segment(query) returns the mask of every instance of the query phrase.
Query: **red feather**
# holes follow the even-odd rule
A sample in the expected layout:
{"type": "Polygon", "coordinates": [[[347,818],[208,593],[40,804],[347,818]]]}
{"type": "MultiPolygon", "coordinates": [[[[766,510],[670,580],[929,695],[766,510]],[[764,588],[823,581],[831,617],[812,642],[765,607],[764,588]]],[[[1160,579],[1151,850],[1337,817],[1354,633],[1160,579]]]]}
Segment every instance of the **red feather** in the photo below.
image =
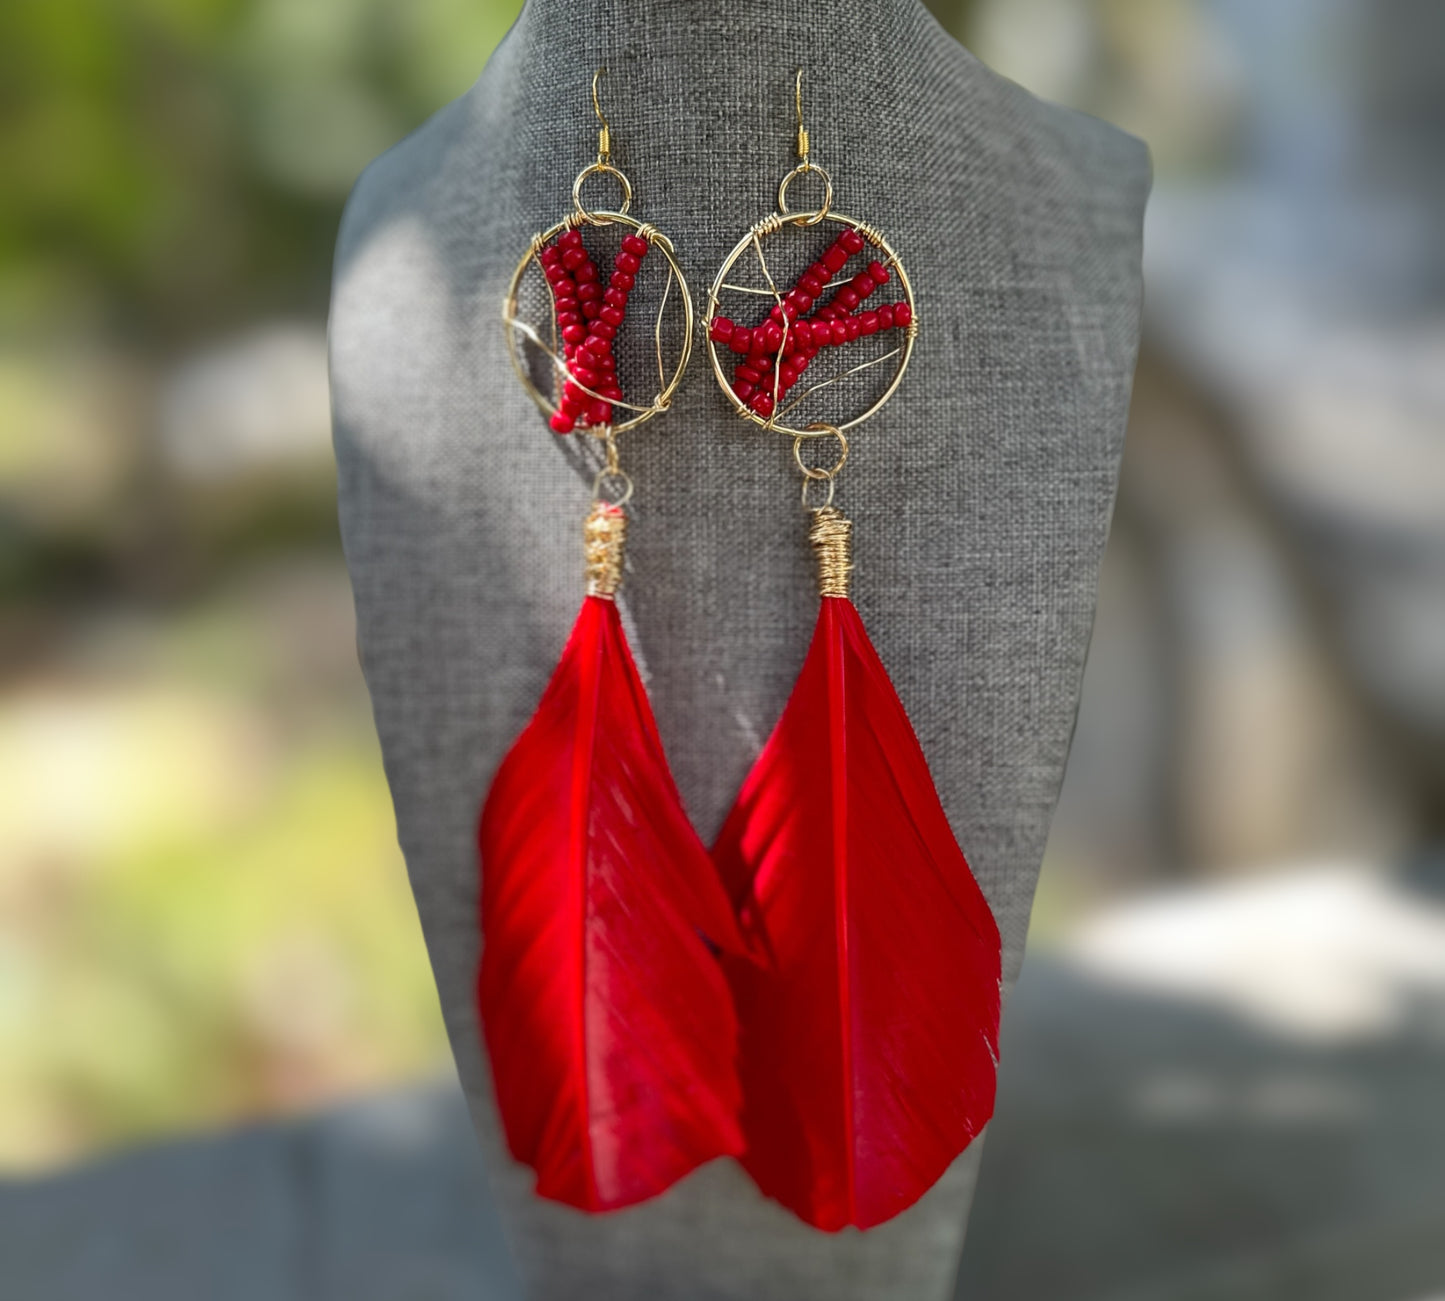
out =
{"type": "Polygon", "coordinates": [[[742,1032],[740,1050],[746,1166],[763,1191],[818,1228],[868,1227],[895,1216],[926,1192],[993,1114],[1000,1001],[1000,938],[993,917],[949,828],[916,735],[850,600],[824,596],[810,650],[784,713],[753,768],[719,837],[713,855],[740,902],[744,924],[767,961],[726,960],[742,1032]]]}
{"type": "Polygon", "coordinates": [[[537,1171],[537,1193],[591,1211],[611,1210],[654,1196],[704,1161],[741,1151],[735,1017],[721,967],[698,932],[738,951],[743,945],[724,889],[683,808],[613,600],[589,595],[533,720],[503,760],[489,792],[480,823],[483,948],[477,994],[502,1121],[512,1155],[537,1171]]]}

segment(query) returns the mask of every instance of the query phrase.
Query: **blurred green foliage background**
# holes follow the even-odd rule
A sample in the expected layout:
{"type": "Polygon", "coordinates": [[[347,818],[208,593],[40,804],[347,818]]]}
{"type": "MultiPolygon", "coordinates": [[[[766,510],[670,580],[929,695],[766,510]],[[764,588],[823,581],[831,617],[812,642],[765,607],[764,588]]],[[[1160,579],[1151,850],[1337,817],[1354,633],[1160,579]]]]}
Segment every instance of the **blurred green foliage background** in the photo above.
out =
{"type": "Polygon", "coordinates": [[[0,8],[0,583],[6,612],[0,632],[0,1169],[37,1169],[155,1133],[282,1111],[436,1068],[445,1038],[400,856],[354,647],[350,601],[336,536],[323,335],[332,244],[343,200],[361,166],[470,84],[520,7],[514,0],[12,0],[0,8]]]}

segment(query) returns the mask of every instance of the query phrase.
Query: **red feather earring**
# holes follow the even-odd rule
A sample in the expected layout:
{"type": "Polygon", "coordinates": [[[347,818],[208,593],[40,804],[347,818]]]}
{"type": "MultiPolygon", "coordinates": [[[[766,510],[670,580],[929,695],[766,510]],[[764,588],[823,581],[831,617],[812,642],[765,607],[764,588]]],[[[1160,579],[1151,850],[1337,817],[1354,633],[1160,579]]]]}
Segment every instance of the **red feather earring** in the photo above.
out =
{"type": "Polygon", "coordinates": [[[593,101],[601,123],[599,158],[576,179],[573,214],[534,239],[513,277],[504,306],[509,348],[521,379],[560,435],[581,427],[598,436],[605,453],[584,533],[588,595],[535,716],[502,761],[485,801],[479,827],[482,951],[476,995],[503,1127],[512,1155],[536,1170],[538,1194],[590,1211],[612,1210],[656,1195],[704,1161],[741,1152],[735,1018],[724,975],[707,941],[740,953],[744,948],[727,895],[681,804],[613,598],[621,581],[630,481],[618,465],[616,436],[666,409],[687,365],[693,324],[690,296],[668,240],[629,217],[631,186],[612,164],[594,77],[593,101]],[[682,316],[680,356],[672,377],[647,407],[624,401],[611,348],[643,259],[655,247],[670,271],[658,311],[658,332],[674,279],[682,316]],[[524,279],[533,264],[541,269],[551,296],[551,346],[517,315],[524,279]],[[605,292],[578,227],[626,228],[605,292]],[[580,201],[582,182],[597,171],[617,179],[625,196],[619,212],[589,211],[580,201]],[[555,406],[542,395],[516,347],[519,332],[563,378],[555,406]],[[604,486],[624,489],[616,502],[602,498],[604,486]],[[633,414],[614,426],[617,411],[633,414]]]}
{"type": "Polygon", "coordinates": [[[878,1225],[918,1201],[986,1123],[993,1110],[1000,1003],[1000,939],[992,914],[953,836],[910,721],[849,597],[851,523],[832,504],[836,479],[849,455],[845,431],[873,415],[896,390],[918,334],[910,282],[897,256],[876,229],[831,210],[832,180],[809,159],[798,74],[799,164],[780,186],[778,212],[756,224],[735,247],[714,281],[709,300],[709,350],[715,374],[740,414],[791,437],[804,488],[827,482],[827,502],[811,511],[810,541],[817,557],[821,603],[812,643],[786,708],[743,786],[713,850],[759,958],[725,961],[739,1016],[745,1165],[764,1192],[819,1229],[878,1225]],[[897,364],[870,407],[844,425],[781,423],[813,393],[890,360],[897,364]],[[842,231],[786,294],[780,292],[762,245],[781,230],[806,230],[825,221],[842,231]],[[903,337],[887,350],[784,403],[804,368],[823,349],[897,328],[903,337]],[[736,324],[717,310],[740,258],[751,250],[773,306],[769,318],[755,327],[736,324]],[[825,182],[821,207],[808,213],[787,210],[788,183],[812,171],[825,182]],[[819,438],[835,440],[837,461],[826,469],[810,466],[804,450],[819,438]],[[896,276],[904,295],[898,303],[864,310],[862,300],[896,276]],[[870,243],[881,256],[849,280],[844,267],[870,243]],[[730,383],[720,367],[718,345],[725,343],[740,359],[730,383]]]}

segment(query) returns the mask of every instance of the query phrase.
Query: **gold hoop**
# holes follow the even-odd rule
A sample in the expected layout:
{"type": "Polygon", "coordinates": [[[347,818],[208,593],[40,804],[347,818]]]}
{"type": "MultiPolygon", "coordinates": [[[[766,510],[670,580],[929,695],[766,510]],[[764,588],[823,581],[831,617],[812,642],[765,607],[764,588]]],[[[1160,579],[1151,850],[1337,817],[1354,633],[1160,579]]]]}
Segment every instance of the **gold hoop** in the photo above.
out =
{"type": "MultiPolygon", "coordinates": [[[[825,437],[836,431],[839,435],[871,419],[894,395],[910,362],[918,330],[918,316],[911,282],[900,258],[882,234],[867,223],[824,207],[814,212],[781,212],[753,226],[737,243],[721,265],[709,291],[704,323],[710,323],[719,313],[720,295],[728,287],[728,275],[742,255],[755,247],[761,260],[761,241],[787,226],[813,226],[824,220],[858,230],[870,245],[880,250],[887,265],[896,273],[910,311],[910,324],[902,329],[894,374],[883,393],[857,417],[819,427],[818,421],[802,429],[777,422],[779,411],[766,418],[753,411],[736,396],[724,372],[715,339],[705,330],[705,343],[715,378],[737,413],[754,424],[795,439],[825,437]]],[[[775,302],[782,303],[782,295],[772,283],[764,261],[763,266],[775,302]]],[[[790,401],[793,406],[823,385],[814,385],[790,401]]]]}
{"type": "Polygon", "coordinates": [[[809,426],[809,430],[815,430],[818,436],[831,436],[837,439],[840,446],[838,457],[834,464],[828,469],[815,468],[807,465],[802,458],[801,449],[807,440],[802,436],[794,437],[793,454],[795,462],[806,479],[818,481],[835,479],[845,466],[849,455],[849,445],[846,436],[836,427],[819,422],[809,426]]]}
{"type": "Polygon", "coordinates": [[[784,217],[790,216],[786,200],[787,190],[792,181],[801,174],[816,173],[823,178],[825,186],[824,198],[820,207],[801,223],[810,226],[819,224],[827,215],[832,203],[833,195],[833,185],[830,174],[822,167],[805,161],[792,169],[780,182],[777,199],[778,213],[784,217]]]}
{"type": "Polygon", "coordinates": [[[630,210],[632,199],[632,188],[628,179],[622,171],[608,162],[600,160],[583,168],[576,177],[572,192],[574,208],[579,218],[589,224],[606,224],[604,218],[610,215],[604,212],[594,213],[585,207],[581,198],[582,185],[588,177],[595,174],[604,174],[614,176],[621,185],[623,193],[623,201],[618,211],[618,215],[626,215],[630,210]]]}
{"type": "Polygon", "coordinates": [[[604,467],[595,477],[592,491],[594,501],[604,501],[615,507],[622,507],[632,498],[634,487],[633,482],[629,475],[621,469],[604,467]],[[619,482],[625,485],[622,495],[614,500],[602,496],[603,483],[610,480],[615,483],[619,482]]]}
{"type": "MultiPolygon", "coordinates": [[[[629,216],[624,212],[599,211],[569,216],[534,237],[511,277],[503,302],[503,319],[509,360],[520,382],[542,414],[549,418],[559,409],[534,384],[524,365],[517,341],[518,332],[528,335],[547,352],[557,370],[589,396],[636,414],[611,426],[613,435],[635,428],[668,409],[682,381],[691,358],[696,319],[691,295],[671,241],[652,227],[629,216]],[[654,248],[661,252],[668,265],[670,277],[675,279],[683,311],[682,342],[678,361],[670,378],[664,378],[661,350],[662,315],[670,295],[665,289],[654,327],[661,388],[648,406],[641,407],[614,399],[607,399],[578,383],[561,358],[547,348],[533,330],[517,318],[517,301],[522,280],[529,265],[536,260],[541,249],[564,230],[574,227],[580,219],[597,226],[618,224],[644,234],[654,248]]],[[[615,170],[606,165],[592,164],[578,178],[597,170],[615,170]]]]}

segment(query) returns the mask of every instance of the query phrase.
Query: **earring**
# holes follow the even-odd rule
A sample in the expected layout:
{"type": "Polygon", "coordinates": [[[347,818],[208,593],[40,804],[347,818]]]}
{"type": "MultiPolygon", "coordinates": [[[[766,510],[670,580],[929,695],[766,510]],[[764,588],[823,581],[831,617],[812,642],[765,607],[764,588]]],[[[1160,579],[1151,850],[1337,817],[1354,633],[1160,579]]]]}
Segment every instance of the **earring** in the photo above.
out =
{"type": "Polygon", "coordinates": [[[739,416],[791,439],[807,509],[809,489],[827,496],[810,510],[809,542],[816,556],[820,608],[810,648],[784,712],[750,772],[712,852],[739,908],[742,930],[763,961],[724,959],[739,1018],[745,1165],[762,1190],[817,1228],[869,1227],[895,1215],[920,1198],[987,1122],[993,1108],[1000,1001],[1000,937],[991,912],[952,833],[912,726],[849,597],[851,522],[831,503],[850,450],[849,434],[897,392],[918,333],[911,283],[898,256],[875,227],[832,210],[832,177],[810,160],[799,73],[795,88],[799,162],[780,184],[777,211],[756,223],[729,253],[710,290],[707,346],[715,375],[739,416]],[[805,423],[791,414],[819,392],[870,384],[871,404],[851,419],[805,423]],[[876,335],[885,349],[791,396],[804,371],[832,350],[876,335]],[[719,311],[728,293],[770,299],[772,311],[757,325],[742,324],[719,311]],[[807,212],[787,208],[789,185],[809,174],[823,184],[822,204],[807,212]],[[809,265],[805,238],[822,225],[842,229],[809,265]],[[871,245],[877,256],[849,279],[845,265],[871,245]],[[902,295],[889,305],[864,304],[893,281],[902,295]],[[801,272],[788,293],[779,288],[790,255],[801,272]],[[830,466],[813,465],[819,444],[833,448],[830,466]]]}
{"type": "Polygon", "coordinates": [[[476,994],[503,1126],[513,1156],[536,1170],[538,1194],[590,1211],[610,1210],[656,1195],[703,1161],[741,1151],[735,1021],[725,977],[702,936],[727,949],[744,950],[728,898],[683,808],[613,597],[621,582],[630,480],[619,464],[617,436],[665,411],[687,366],[693,323],[690,295],[668,239],[630,216],[632,186],[611,160],[610,131],[597,97],[598,71],[592,101],[601,125],[598,158],[575,179],[572,212],[533,240],[512,278],[503,307],[509,350],[521,381],[559,435],[583,430],[601,449],[592,507],[584,525],[586,593],[578,619],[535,715],[497,769],[479,821],[482,949],[476,994]],[[644,261],[654,249],[668,268],[655,328],[660,392],[645,406],[625,400],[614,350],[644,261]],[[614,178],[624,194],[619,211],[590,211],[582,202],[583,182],[597,173],[614,178]],[[662,358],[663,313],[670,298],[682,312],[681,352],[669,379],[662,358]],[[606,287],[581,233],[623,231],[606,287]],[[527,295],[551,317],[542,330],[523,322],[519,309],[527,295]]]}

